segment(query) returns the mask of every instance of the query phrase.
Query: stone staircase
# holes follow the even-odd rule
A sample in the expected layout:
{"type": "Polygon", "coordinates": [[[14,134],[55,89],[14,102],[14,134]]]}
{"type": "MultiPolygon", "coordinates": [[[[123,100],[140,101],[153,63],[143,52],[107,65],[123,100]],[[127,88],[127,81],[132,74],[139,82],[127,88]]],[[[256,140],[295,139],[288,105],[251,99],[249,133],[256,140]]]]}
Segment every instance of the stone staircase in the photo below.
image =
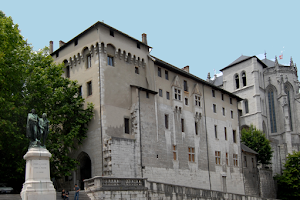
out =
{"type": "MultiPolygon", "coordinates": [[[[0,194],[0,200],[22,200],[20,194],[0,194]]],[[[90,199],[84,191],[80,191],[79,198],[79,200],[90,200],[90,199]]],[[[75,193],[76,192],[72,191],[70,192],[69,193],[69,200],[74,200],[74,197],[75,193]]],[[[57,192],[56,195],[56,200],[64,200],[61,197],[61,192],[57,192]]]]}

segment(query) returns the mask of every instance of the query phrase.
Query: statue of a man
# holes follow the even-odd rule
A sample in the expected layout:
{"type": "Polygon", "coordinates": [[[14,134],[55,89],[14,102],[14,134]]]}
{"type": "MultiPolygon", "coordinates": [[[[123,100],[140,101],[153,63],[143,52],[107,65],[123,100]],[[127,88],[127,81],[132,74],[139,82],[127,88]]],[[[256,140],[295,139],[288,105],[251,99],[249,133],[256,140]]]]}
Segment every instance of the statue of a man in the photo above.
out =
{"type": "Polygon", "coordinates": [[[26,132],[26,136],[30,139],[31,143],[30,145],[36,145],[38,140],[39,135],[39,131],[38,126],[39,120],[38,116],[35,111],[33,108],[31,113],[28,113],[27,122],[26,132]]]}
{"type": "Polygon", "coordinates": [[[40,136],[40,138],[42,141],[42,146],[46,147],[45,146],[45,144],[49,131],[49,120],[47,118],[47,114],[45,113],[43,113],[42,118],[39,119],[40,136]]]}

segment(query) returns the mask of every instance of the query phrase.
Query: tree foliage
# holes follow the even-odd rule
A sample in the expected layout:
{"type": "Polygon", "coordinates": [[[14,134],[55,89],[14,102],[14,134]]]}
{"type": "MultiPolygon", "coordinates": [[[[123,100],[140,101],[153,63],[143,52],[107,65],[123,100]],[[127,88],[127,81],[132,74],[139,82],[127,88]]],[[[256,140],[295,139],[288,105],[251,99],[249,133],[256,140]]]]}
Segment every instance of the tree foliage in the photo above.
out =
{"type": "Polygon", "coordinates": [[[14,24],[11,17],[7,17],[0,10],[0,104],[1,108],[0,121],[0,172],[1,182],[22,184],[24,180],[25,161],[23,160],[23,156],[27,151],[29,140],[25,137],[27,114],[33,107],[40,117],[43,112],[47,113],[50,124],[50,131],[46,145],[52,155],[51,160],[51,177],[58,177],[69,175],[71,171],[75,169],[77,164],[76,160],[69,157],[70,151],[78,147],[86,137],[88,122],[93,118],[93,105],[88,103],[86,105],[83,98],[78,94],[78,82],[62,77],[64,65],[56,65],[48,52],[47,48],[38,52],[33,51],[21,35],[17,25],[14,24]]]}
{"type": "Polygon", "coordinates": [[[277,197],[284,200],[293,200],[300,199],[300,152],[293,152],[293,154],[288,154],[286,162],[284,166],[285,168],[282,175],[279,175],[275,176],[275,180],[277,180],[278,188],[277,197]]]}
{"type": "Polygon", "coordinates": [[[252,124],[249,129],[243,129],[242,132],[241,140],[244,144],[258,153],[258,163],[265,164],[270,164],[270,161],[272,157],[272,152],[270,144],[270,142],[265,136],[263,132],[257,129],[252,124]]]}

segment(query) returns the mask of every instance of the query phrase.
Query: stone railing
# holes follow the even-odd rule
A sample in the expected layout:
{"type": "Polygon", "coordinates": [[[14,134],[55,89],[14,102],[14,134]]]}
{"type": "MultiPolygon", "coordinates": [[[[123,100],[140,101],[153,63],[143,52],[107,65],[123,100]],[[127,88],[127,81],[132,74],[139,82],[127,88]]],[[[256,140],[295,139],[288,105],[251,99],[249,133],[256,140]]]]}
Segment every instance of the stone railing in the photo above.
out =
{"type": "Polygon", "coordinates": [[[145,190],[148,188],[145,188],[145,183],[146,179],[140,178],[119,178],[109,177],[97,176],[90,179],[88,179],[84,180],[84,187],[86,191],[90,191],[107,190],[145,190]]]}
{"type": "Polygon", "coordinates": [[[155,194],[156,199],[163,199],[167,198],[174,199],[178,199],[178,197],[180,197],[179,199],[196,199],[200,198],[204,200],[216,199],[229,200],[274,200],[276,199],[266,198],[256,197],[238,194],[229,193],[217,191],[203,189],[183,186],[170,184],[151,181],[147,181],[145,186],[148,188],[148,192],[150,192],[150,194],[155,194]]]}

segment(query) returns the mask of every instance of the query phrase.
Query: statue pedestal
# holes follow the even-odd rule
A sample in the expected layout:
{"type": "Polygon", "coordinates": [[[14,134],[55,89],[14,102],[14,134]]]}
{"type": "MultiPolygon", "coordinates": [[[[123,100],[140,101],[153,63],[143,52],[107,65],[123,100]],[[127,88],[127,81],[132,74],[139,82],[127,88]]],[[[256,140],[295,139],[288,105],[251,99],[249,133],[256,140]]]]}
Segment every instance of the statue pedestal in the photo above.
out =
{"type": "Polygon", "coordinates": [[[49,158],[51,157],[51,153],[46,149],[38,147],[34,148],[30,148],[24,156],[24,158],[26,161],[26,167],[25,182],[21,192],[21,196],[22,200],[56,200],[56,192],[54,188],[53,184],[50,180],[50,167],[49,158]]]}

